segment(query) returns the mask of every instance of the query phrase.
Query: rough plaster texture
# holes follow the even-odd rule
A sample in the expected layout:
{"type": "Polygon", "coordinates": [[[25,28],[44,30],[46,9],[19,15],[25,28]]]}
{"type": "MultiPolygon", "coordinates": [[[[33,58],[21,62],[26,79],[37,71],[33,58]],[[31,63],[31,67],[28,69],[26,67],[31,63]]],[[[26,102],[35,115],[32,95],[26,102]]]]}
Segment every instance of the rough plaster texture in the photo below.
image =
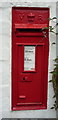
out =
{"type": "MultiPolygon", "coordinates": [[[[58,35],[56,37],[56,54],[58,57],[58,35]]],[[[58,1],[56,4],[56,11],[57,21],[58,23],[58,1]]],[[[58,117],[58,109],[56,113],[57,119],[58,117]]],[[[56,32],[58,33],[58,27],[57,25],[56,32]]]]}
{"type": "MultiPolygon", "coordinates": [[[[58,57],[58,36],[57,34],[56,41],[56,54],[58,57]]],[[[58,23],[58,1],[56,5],[56,11],[57,21],[58,23]]],[[[57,30],[58,33],[58,25],[56,30],[57,30]]]]}
{"type": "MultiPolygon", "coordinates": [[[[12,2],[3,2],[3,0],[2,1],[0,4],[0,17],[1,15],[0,20],[0,53],[2,57],[0,57],[0,64],[2,71],[0,71],[0,74],[2,74],[2,82],[0,81],[1,82],[0,85],[0,90],[2,93],[2,97],[0,96],[1,97],[0,100],[1,106],[2,104],[1,108],[0,115],[2,110],[2,117],[5,118],[56,118],[56,114],[55,110],[53,110],[49,109],[53,106],[54,101],[53,97],[52,99],[54,92],[53,94],[53,89],[52,84],[48,82],[48,105],[46,110],[37,110],[17,111],[15,112],[11,111],[11,50],[12,46],[11,31],[11,27],[12,17],[11,19],[12,11],[12,7],[14,6],[18,6],[22,7],[20,6],[30,7],[28,6],[33,7],[49,7],[50,9],[50,17],[52,17],[56,15],[56,2],[40,2],[39,0],[35,1],[37,0],[21,0],[21,2],[18,1],[20,0],[18,0],[15,2],[11,1],[12,0],[8,0],[10,1],[12,2]],[[1,45],[1,39],[2,41],[2,48],[1,45]],[[2,67],[1,65],[2,63],[2,67]]],[[[56,57],[56,45],[51,45],[53,44],[51,43],[56,41],[56,36],[54,34],[50,33],[49,36],[49,43],[50,41],[49,50],[49,59],[48,76],[48,80],[52,79],[51,78],[50,70],[51,72],[53,69],[53,59],[57,58],[56,57]]],[[[50,25],[55,25],[55,22],[50,22],[50,25]]],[[[6,0],[4,0],[6,1],[8,1],[6,0]]]]}

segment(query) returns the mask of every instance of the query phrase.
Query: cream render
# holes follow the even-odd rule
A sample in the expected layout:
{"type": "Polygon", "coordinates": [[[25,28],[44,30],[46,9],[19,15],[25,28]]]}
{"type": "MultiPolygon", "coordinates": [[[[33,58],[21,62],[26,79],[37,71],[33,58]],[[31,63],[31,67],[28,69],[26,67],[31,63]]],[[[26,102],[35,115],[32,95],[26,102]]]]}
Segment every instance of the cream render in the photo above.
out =
{"type": "MultiPolygon", "coordinates": [[[[1,15],[0,23],[0,27],[1,25],[0,30],[0,53],[2,57],[0,57],[0,64],[1,68],[0,70],[0,74],[2,74],[1,79],[3,80],[1,81],[0,82],[0,90],[2,93],[0,97],[0,109],[1,107],[0,116],[2,118],[56,118],[56,112],[57,111],[49,109],[53,106],[54,100],[53,98],[52,98],[54,94],[52,84],[48,82],[48,96],[47,100],[48,98],[47,109],[45,110],[31,110],[17,111],[15,112],[11,111],[11,60],[12,60],[11,56],[12,44],[12,40],[11,36],[12,32],[12,7],[14,6],[18,7],[16,6],[23,7],[48,7],[50,10],[50,17],[55,17],[56,15],[56,2],[40,2],[39,0],[35,1],[37,0],[26,0],[28,1],[24,0],[21,0],[21,2],[15,0],[15,2],[14,2],[10,0],[8,1],[10,2],[6,2],[6,0],[5,1],[4,3],[3,0],[2,1],[0,4],[0,17],[1,15]],[[1,45],[2,43],[2,47],[1,45]]],[[[49,33],[49,59],[48,76],[48,80],[50,80],[52,76],[51,77],[50,71],[52,71],[54,66],[53,65],[53,59],[57,58],[56,57],[56,45],[51,45],[53,44],[51,43],[56,41],[56,37],[53,33],[49,33]]],[[[50,21],[50,25],[55,25],[55,21],[53,22],[50,21]]],[[[56,29],[55,30],[56,32],[56,29]]]]}

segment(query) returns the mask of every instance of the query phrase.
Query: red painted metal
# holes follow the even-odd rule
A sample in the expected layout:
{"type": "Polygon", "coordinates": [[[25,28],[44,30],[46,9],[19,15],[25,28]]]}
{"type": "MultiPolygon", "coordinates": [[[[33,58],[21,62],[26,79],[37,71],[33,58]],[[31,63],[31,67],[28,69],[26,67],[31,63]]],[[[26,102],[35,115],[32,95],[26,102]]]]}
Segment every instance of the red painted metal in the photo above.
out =
{"type": "Polygon", "coordinates": [[[47,95],[48,71],[48,62],[49,44],[49,31],[47,30],[42,31],[42,28],[50,26],[49,25],[49,20],[48,22],[49,14],[49,9],[47,8],[32,8],[17,7],[13,7],[12,10],[12,109],[13,111],[18,110],[31,110],[42,109],[46,109],[47,107],[47,95]],[[31,46],[29,45],[35,46],[35,70],[33,71],[24,71],[24,47],[27,46],[31,46]],[[44,37],[44,33],[42,32],[46,32],[46,37],[44,37]]]}
{"type": "Polygon", "coordinates": [[[16,24],[14,25],[16,29],[20,28],[25,29],[33,29],[31,28],[36,29],[42,29],[40,28],[48,27],[48,25],[46,24],[32,24],[28,23],[30,24],[16,24]]]}

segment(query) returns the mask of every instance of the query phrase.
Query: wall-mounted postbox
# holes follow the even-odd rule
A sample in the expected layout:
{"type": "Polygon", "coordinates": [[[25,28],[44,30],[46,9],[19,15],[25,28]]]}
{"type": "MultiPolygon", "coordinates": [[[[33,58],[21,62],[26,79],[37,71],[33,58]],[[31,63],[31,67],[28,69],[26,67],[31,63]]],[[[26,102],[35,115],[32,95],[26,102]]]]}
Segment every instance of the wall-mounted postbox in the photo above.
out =
{"type": "Polygon", "coordinates": [[[47,87],[48,79],[47,81],[48,75],[48,54],[49,48],[48,29],[43,29],[49,26],[49,19],[48,21],[49,15],[49,9],[47,8],[35,8],[13,7],[12,10],[12,110],[29,110],[34,109],[32,110],[39,109],[46,109],[47,107],[47,87]]]}

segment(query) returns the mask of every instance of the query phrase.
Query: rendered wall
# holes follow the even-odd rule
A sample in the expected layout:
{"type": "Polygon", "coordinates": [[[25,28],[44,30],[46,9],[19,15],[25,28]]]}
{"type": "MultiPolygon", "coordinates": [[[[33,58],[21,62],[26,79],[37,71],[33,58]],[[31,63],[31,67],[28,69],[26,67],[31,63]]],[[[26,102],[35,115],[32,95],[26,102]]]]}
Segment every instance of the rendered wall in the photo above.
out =
{"type": "MultiPolygon", "coordinates": [[[[49,7],[50,9],[50,17],[54,17],[56,14],[56,2],[42,2],[42,3],[34,1],[35,2],[30,2],[32,1],[28,0],[26,3],[25,0],[21,0],[23,1],[16,3],[18,2],[8,2],[0,3],[0,13],[1,17],[0,20],[0,52],[2,57],[0,57],[0,64],[2,71],[0,71],[0,74],[2,74],[2,82],[0,81],[1,82],[0,85],[0,89],[2,92],[2,96],[0,96],[0,103],[2,103],[0,114],[1,114],[1,110],[2,112],[2,117],[5,118],[56,118],[56,111],[51,109],[50,109],[53,105],[54,101],[53,97],[52,99],[54,92],[53,94],[53,89],[52,84],[48,82],[48,105],[46,110],[30,110],[24,111],[26,110],[22,111],[11,111],[11,58],[12,42],[11,35],[12,31],[10,30],[12,30],[11,26],[12,20],[12,8],[13,6],[17,6],[22,7],[22,6],[27,7],[49,7]],[[2,47],[1,45],[2,43],[2,47]]],[[[56,41],[56,36],[54,34],[50,33],[49,34],[49,59],[48,76],[48,81],[51,80],[51,76],[50,71],[54,70],[53,69],[53,59],[57,58],[56,57],[56,45],[51,45],[53,44],[51,43],[56,41]]],[[[54,25],[56,23],[52,22],[52,24],[50,21],[50,25],[54,25]]]]}
{"type": "MultiPolygon", "coordinates": [[[[58,57],[58,34],[56,37],[56,54],[58,57]]],[[[58,1],[56,4],[56,11],[57,21],[58,23],[58,1]]],[[[56,31],[58,32],[58,27],[57,25],[56,31]]]]}
{"type": "MultiPolygon", "coordinates": [[[[58,35],[56,37],[56,54],[58,57],[58,35]]],[[[58,23],[58,1],[56,4],[56,11],[57,21],[58,23]]],[[[57,119],[58,117],[58,109],[56,113],[57,119]]],[[[58,27],[57,25],[56,32],[58,33],[58,27]]]]}

